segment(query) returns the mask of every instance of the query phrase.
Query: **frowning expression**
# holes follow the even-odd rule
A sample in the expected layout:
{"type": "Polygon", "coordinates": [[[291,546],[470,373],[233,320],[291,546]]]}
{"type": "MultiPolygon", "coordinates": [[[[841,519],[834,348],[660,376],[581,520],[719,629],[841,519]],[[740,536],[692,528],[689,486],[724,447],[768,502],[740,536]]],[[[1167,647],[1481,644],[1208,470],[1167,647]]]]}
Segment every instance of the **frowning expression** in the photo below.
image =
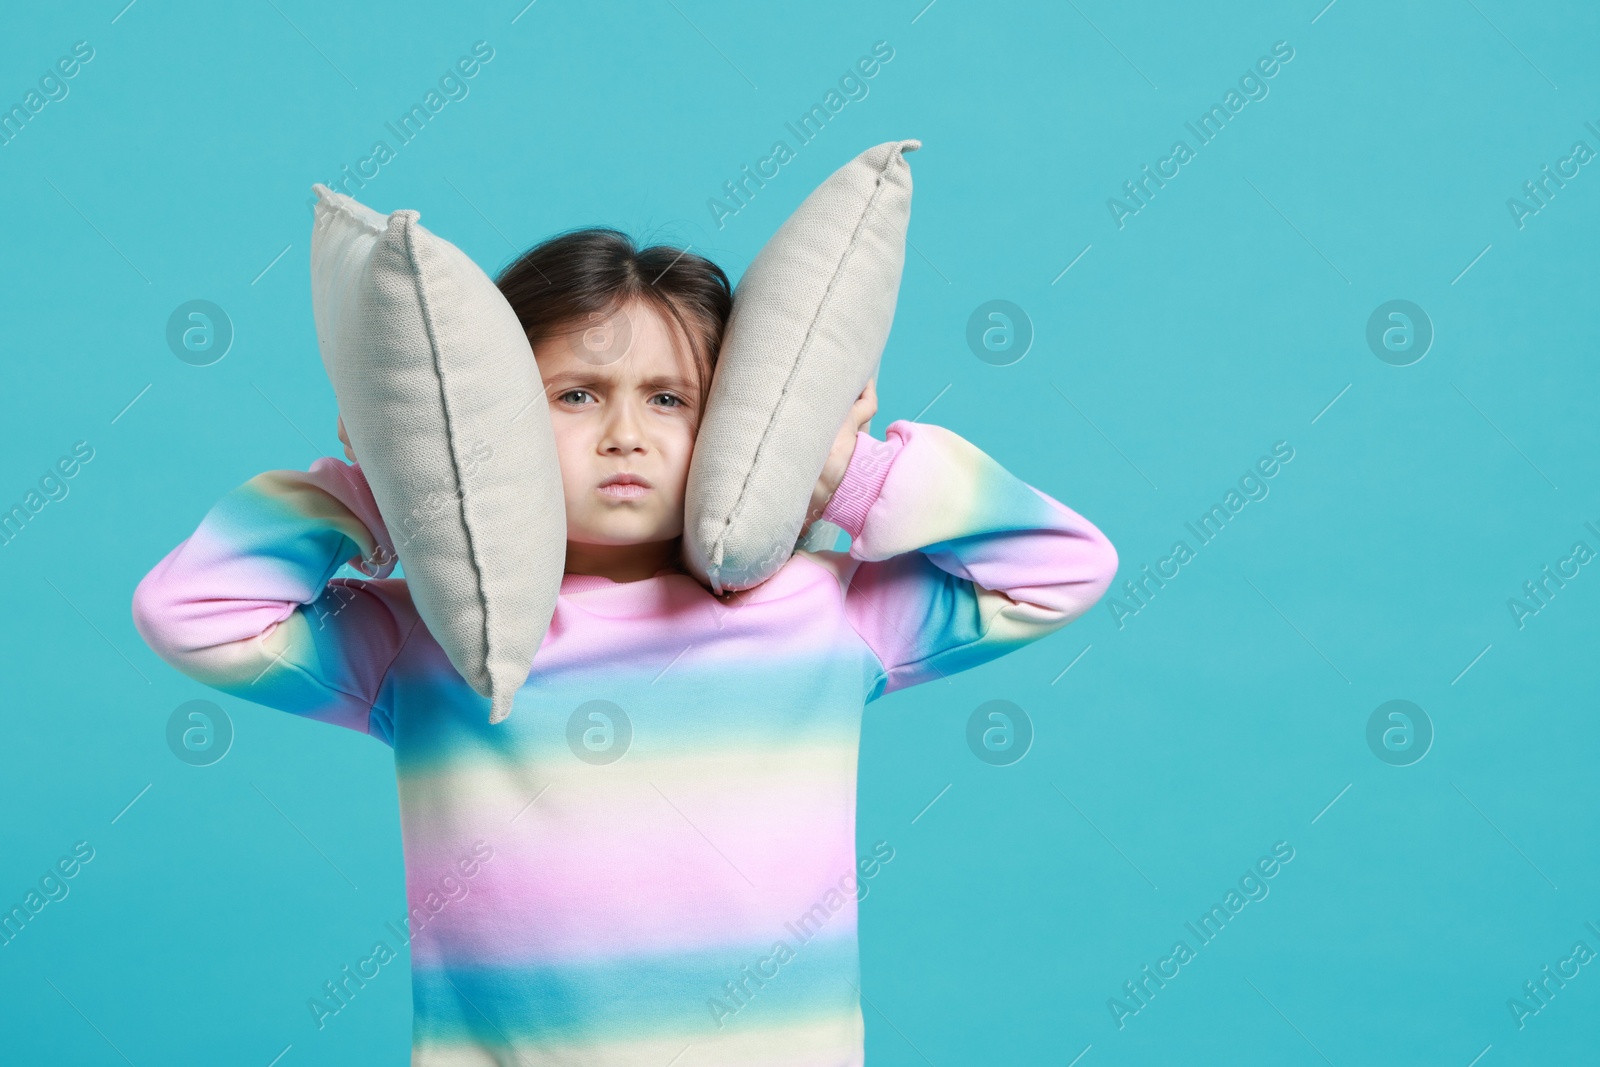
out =
{"type": "Polygon", "coordinates": [[[663,541],[681,535],[686,481],[702,405],[690,345],[676,322],[645,302],[632,302],[611,314],[535,344],[534,351],[544,385],[563,480],[569,542],[598,545],[625,545],[663,541]]]}

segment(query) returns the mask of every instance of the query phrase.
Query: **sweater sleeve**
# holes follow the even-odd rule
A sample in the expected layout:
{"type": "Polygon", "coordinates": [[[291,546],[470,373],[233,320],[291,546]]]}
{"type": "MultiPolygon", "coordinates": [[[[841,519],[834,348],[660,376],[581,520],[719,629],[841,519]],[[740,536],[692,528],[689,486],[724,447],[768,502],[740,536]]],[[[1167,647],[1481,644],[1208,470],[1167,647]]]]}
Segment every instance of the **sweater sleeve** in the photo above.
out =
{"type": "Polygon", "coordinates": [[[133,622],[150,648],[180,672],[221,692],[291,713],[360,731],[392,745],[392,721],[379,699],[390,667],[419,620],[402,580],[387,578],[396,561],[393,545],[359,466],[322,456],[307,471],[277,470],[261,473],[223,496],[205,515],[196,531],[173,549],[139,582],[132,600],[133,622]],[[330,577],[346,561],[373,580],[330,577]]]}
{"type": "Polygon", "coordinates": [[[848,555],[860,563],[844,570],[846,618],[881,662],[884,676],[869,699],[983,664],[1055,631],[1090,610],[1116,577],[1117,552],[1103,533],[1075,511],[1017,478],[968,441],[942,426],[898,420],[888,426],[882,442],[861,431],[844,477],[821,516],[851,534],[848,555]]]}

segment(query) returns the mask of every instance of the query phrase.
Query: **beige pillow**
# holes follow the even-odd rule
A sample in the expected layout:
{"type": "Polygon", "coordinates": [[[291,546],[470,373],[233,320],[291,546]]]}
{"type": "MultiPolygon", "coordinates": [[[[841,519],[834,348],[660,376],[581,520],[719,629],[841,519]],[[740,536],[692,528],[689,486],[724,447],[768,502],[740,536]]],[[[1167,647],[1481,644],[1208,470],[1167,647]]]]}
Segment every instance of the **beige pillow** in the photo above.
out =
{"type": "Polygon", "coordinates": [[[565,565],[566,529],[560,471],[542,380],[521,323],[492,280],[459,249],[420,226],[418,211],[402,209],[385,216],[317,182],[311,253],[312,299],[318,342],[347,432],[393,540],[415,605],[423,621],[462,677],[490,702],[489,722],[504,720],[551,622],[565,565]]]}
{"type": "MultiPolygon", "coordinates": [[[[683,547],[686,567],[715,592],[747,589],[771,577],[794,553],[815,484],[843,419],[877,368],[892,322],[902,272],[912,186],[904,154],[921,146],[917,140],[877,144],[836,171],[805,199],[755,257],[738,284],[688,474],[683,547]]],[[[839,531],[823,529],[812,532],[829,539],[839,531]]]]}

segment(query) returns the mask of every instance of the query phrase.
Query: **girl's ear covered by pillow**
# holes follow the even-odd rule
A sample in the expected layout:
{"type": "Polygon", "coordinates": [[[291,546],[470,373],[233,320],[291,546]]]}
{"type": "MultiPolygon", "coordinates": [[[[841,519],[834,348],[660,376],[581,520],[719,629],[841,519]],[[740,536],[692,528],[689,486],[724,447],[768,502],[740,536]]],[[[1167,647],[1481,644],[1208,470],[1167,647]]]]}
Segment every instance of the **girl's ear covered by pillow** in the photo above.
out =
{"type": "Polygon", "coordinates": [[[383,215],[318,183],[311,249],[312,304],[321,354],[338,402],[348,457],[361,456],[363,472],[394,539],[416,609],[456,670],[490,704],[484,711],[491,723],[505,719],[551,621],[565,565],[566,533],[560,470],[541,378],[523,327],[498,288],[464,252],[422,227],[414,209],[383,215]]]}
{"type": "Polygon", "coordinates": [[[758,253],[738,284],[689,473],[684,520],[684,562],[690,571],[717,594],[746,589],[765,581],[787,561],[801,535],[814,488],[825,465],[836,430],[876,370],[892,323],[903,266],[912,187],[905,154],[920,147],[920,141],[908,140],[878,144],[844,165],[813,191],[758,253]]]}

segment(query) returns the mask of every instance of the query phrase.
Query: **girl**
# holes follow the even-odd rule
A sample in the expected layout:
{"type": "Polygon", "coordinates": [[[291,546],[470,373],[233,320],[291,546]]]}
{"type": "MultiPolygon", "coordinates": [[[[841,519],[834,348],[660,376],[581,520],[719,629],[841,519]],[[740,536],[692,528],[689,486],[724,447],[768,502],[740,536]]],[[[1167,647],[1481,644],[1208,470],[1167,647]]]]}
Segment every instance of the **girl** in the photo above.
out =
{"type": "MultiPolygon", "coordinates": [[[[414,1007],[413,1065],[820,1067],[863,1062],[856,926],[858,882],[894,853],[855,856],[855,781],[862,706],[887,693],[974,667],[1057,630],[1090,609],[1114,579],[1118,556],[1103,533],[1071,509],[1019,480],[965,439],[936,425],[897,419],[879,441],[866,431],[877,404],[870,382],[843,425],[816,487],[811,514],[850,533],[848,551],[799,550],[760,587],[717,598],[680,565],[684,493],[693,445],[732,297],[726,276],[713,262],[671,247],[638,248],[621,232],[599,228],[560,235],[526,252],[496,280],[526,328],[546,391],[563,476],[569,547],[555,615],[509,721],[488,726],[486,702],[459,677],[416,613],[404,580],[381,576],[394,548],[354,455],[260,474],[228,493],[138,585],[133,620],[152,650],[189,677],[243,699],[366,733],[393,747],[405,852],[414,1007]],[[374,578],[331,578],[346,561],[374,578]]],[[[317,1023],[337,1005],[310,1002],[317,1023]]]]}

